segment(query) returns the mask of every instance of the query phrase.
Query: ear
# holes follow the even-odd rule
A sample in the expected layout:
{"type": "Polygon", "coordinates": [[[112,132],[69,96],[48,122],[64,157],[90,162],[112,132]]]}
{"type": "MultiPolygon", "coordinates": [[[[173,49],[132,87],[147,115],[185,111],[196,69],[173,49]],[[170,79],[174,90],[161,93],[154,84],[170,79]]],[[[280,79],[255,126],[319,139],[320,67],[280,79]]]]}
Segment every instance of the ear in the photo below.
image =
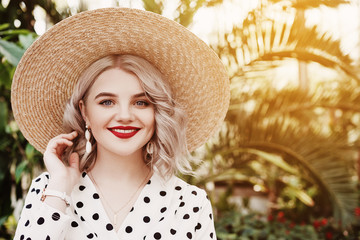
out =
{"type": "Polygon", "coordinates": [[[86,125],[88,126],[89,124],[86,114],[86,108],[85,104],[83,100],[80,100],[79,102],[79,106],[83,120],[84,120],[86,125]]]}

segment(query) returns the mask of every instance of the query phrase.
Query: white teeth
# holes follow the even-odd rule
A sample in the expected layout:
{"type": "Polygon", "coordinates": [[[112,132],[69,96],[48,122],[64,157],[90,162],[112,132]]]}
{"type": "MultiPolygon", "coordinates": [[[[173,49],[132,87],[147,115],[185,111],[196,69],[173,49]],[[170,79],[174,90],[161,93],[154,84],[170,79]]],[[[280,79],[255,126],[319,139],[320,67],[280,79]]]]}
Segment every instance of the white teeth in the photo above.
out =
{"type": "Polygon", "coordinates": [[[121,133],[131,133],[137,131],[134,129],[129,130],[119,129],[113,129],[113,131],[121,133]]]}

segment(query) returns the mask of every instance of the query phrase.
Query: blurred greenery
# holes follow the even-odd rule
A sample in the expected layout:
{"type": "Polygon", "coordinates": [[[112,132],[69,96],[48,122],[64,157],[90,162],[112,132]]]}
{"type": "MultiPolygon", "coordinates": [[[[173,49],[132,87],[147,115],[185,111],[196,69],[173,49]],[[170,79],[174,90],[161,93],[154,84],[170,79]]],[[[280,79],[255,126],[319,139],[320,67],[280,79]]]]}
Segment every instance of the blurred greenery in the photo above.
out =
{"type": "MultiPolygon", "coordinates": [[[[306,25],[305,10],[315,8],[336,8],[350,1],[298,0],[291,1],[279,0],[259,1],[258,6],[249,12],[240,25],[234,25],[230,32],[218,33],[218,40],[211,45],[227,67],[231,82],[231,105],[222,129],[205,146],[194,153],[202,162],[195,166],[196,177],[182,175],[187,181],[206,188],[213,203],[218,238],[222,240],[229,239],[359,239],[360,216],[358,182],[358,172],[360,139],[360,75],[355,61],[342,51],[340,39],[335,39],[330,32],[322,32],[317,25],[310,26],[306,25]],[[258,213],[250,207],[251,196],[241,195],[246,189],[251,189],[253,195],[260,195],[269,202],[267,213],[258,213]],[[295,84],[286,83],[279,87],[278,70],[285,67],[289,69],[283,73],[285,80],[291,79],[295,68],[298,73],[299,81],[295,84]],[[305,69],[314,65],[321,71],[331,71],[337,73],[330,79],[319,81],[319,76],[310,73],[305,69]],[[241,199],[241,207],[233,199],[241,199]]],[[[55,23],[72,14],[86,9],[86,1],[81,1],[78,9],[58,9],[55,2],[49,0],[27,1],[11,0],[7,6],[0,5],[0,72],[0,186],[2,190],[0,201],[0,239],[10,239],[15,231],[18,216],[31,179],[43,169],[42,156],[24,139],[13,118],[10,101],[11,79],[22,55],[35,39],[33,9],[38,6],[44,9],[50,22],[55,23]],[[17,29],[14,24],[15,18],[21,22],[17,29]]],[[[215,8],[222,4],[223,0],[178,1],[173,19],[188,28],[191,24],[196,13],[202,8],[215,8]]],[[[166,0],[143,0],[145,9],[161,14],[166,6],[166,0]]]]}
{"type": "Polygon", "coordinates": [[[13,30],[9,29],[10,24],[2,24],[0,27],[0,55],[2,59],[0,66],[0,151],[1,160],[0,163],[0,186],[2,190],[0,201],[0,236],[8,239],[13,234],[14,228],[5,224],[8,223],[14,218],[8,218],[13,212],[17,199],[21,199],[26,191],[22,185],[28,187],[26,182],[32,178],[34,169],[38,166],[41,166],[41,156],[24,138],[18,128],[13,118],[10,103],[11,80],[16,66],[25,50],[36,38],[35,34],[26,30],[13,30]]]}

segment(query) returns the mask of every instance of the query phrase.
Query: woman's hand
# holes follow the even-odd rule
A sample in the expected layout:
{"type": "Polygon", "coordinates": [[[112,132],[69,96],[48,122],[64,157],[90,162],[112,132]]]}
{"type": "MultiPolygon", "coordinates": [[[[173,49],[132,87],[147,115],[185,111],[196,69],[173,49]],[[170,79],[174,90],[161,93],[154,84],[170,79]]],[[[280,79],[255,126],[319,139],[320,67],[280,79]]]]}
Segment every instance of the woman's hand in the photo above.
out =
{"type": "Polygon", "coordinates": [[[50,140],[44,153],[44,162],[47,169],[49,173],[51,178],[49,182],[48,188],[51,189],[56,190],[70,194],[74,186],[78,181],[80,177],[79,162],[79,155],[76,153],[71,153],[69,161],[69,166],[67,166],[62,162],[61,158],[66,148],[72,146],[73,144],[72,140],[78,135],[76,131],[66,134],[61,134],[57,136],[50,140]]]}

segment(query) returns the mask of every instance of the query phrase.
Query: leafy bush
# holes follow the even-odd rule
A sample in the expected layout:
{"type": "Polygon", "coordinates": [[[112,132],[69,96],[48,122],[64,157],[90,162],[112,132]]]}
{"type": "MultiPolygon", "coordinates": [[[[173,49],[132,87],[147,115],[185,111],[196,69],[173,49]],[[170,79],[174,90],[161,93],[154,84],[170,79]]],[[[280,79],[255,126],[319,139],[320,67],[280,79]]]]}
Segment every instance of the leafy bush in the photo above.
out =
{"type": "Polygon", "coordinates": [[[280,211],[275,215],[266,216],[261,214],[256,213],[242,214],[238,211],[230,211],[223,214],[216,223],[216,227],[217,235],[219,240],[299,240],[342,240],[359,239],[360,235],[355,224],[350,230],[342,230],[339,223],[335,223],[332,218],[328,219],[328,218],[315,219],[309,222],[297,222],[292,220],[288,220],[282,211],[280,211]]]}

